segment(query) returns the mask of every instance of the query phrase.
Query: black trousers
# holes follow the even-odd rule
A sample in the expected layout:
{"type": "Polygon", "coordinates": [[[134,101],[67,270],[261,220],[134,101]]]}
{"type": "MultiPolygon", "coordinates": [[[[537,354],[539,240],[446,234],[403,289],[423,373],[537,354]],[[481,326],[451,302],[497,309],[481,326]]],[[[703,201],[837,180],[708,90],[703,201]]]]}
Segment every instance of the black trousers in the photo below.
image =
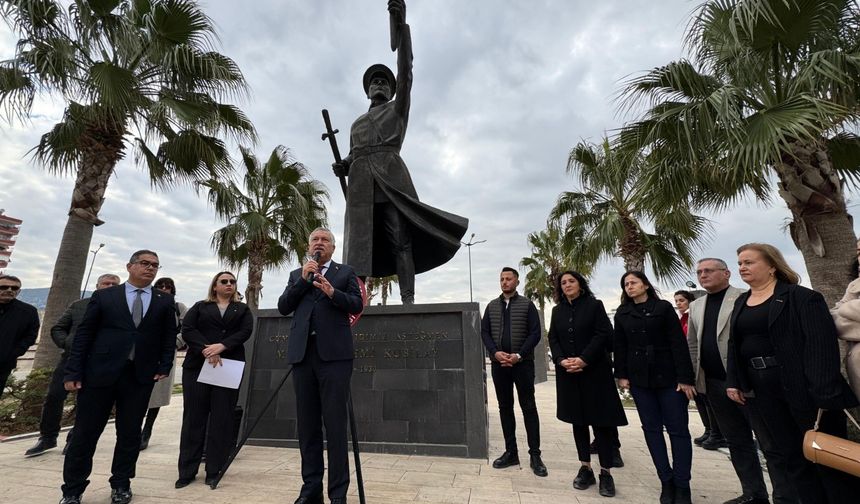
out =
{"type": "Polygon", "coordinates": [[[0,398],[2,398],[8,379],[12,372],[16,367],[17,359],[10,362],[0,363],[0,398]]]}
{"type": "MultiPolygon", "coordinates": [[[[608,427],[592,426],[595,437],[598,454],[598,458],[601,468],[606,469],[611,469],[613,457],[619,443],[617,427],[613,426],[608,427]]],[[[576,447],[578,454],[579,461],[591,463],[590,442],[589,426],[581,426],[573,425],[573,433],[576,447]]]]}
{"type": "Polygon", "coordinates": [[[215,477],[223,467],[234,445],[233,433],[234,429],[234,412],[239,393],[238,389],[231,389],[198,382],[199,369],[183,369],[182,379],[183,389],[183,420],[181,429],[178,465],[179,478],[189,479],[197,475],[205,446],[206,452],[205,470],[207,477],[215,477]],[[207,422],[210,435],[207,441],[207,422]]]}
{"type": "MultiPolygon", "coordinates": [[[[768,494],[752,433],[752,429],[741,407],[727,396],[725,380],[707,379],[706,384],[707,396],[722,434],[728,443],[731,456],[731,462],[742,487],[743,495],[757,498],[768,499],[768,494]]],[[[770,476],[776,488],[776,479],[771,471],[770,476]]]]}
{"type": "MultiPolygon", "coordinates": [[[[813,427],[818,410],[813,406],[803,409],[794,408],[789,403],[783,390],[778,367],[762,370],[748,370],[755,397],[748,398],[751,416],[755,417],[753,427],[758,435],[760,431],[772,441],[765,452],[768,462],[780,467],[785,467],[789,478],[795,485],[802,504],[818,504],[855,503],[860,492],[860,479],[820,465],[815,465],[804,458],[802,451],[802,441],[806,430],[813,427]]],[[[820,431],[845,438],[847,430],[844,414],[840,411],[827,411],[823,416],[820,431]]]]}
{"type": "Polygon", "coordinates": [[[64,371],[66,360],[65,353],[55,368],[52,374],[47,393],[43,404],[40,422],[40,437],[48,439],[56,439],[60,431],[64,404],[68,394],[64,387],[64,371]]]}
{"type": "Polygon", "coordinates": [[[135,469],[141,443],[141,424],[146,411],[154,383],[141,384],[137,381],[133,364],[130,360],[122,371],[116,383],[106,387],[91,387],[86,385],[78,391],[75,433],[70,440],[63,468],[63,495],[78,495],[83,493],[89,482],[88,478],[92,470],[92,460],[100,437],[108,421],[112,408],[116,407],[115,425],[116,429],[116,442],[111,469],[112,475],[109,480],[111,488],[129,488],[131,479],[135,476],[135,469]]]}
{"type": "Polygon", "coordinates": [[[322,480],[324,472],[323,447],[323,424],[325,427],[325,436],[328,459],[328,495],[330,499],[345,498],[349,484],[349,472],[347,426],[348,417],[347,404],[353,365],[353,360],[335,361],[322,361],[319,356],[315,336],[309,336],[304,361],[293,365],[293,382],[296,396],[298,441],[302,460],[301,468],[303,483],[300,496],[312,498],[322,494],[322,480]]]}
{"type": "Polygon", "coordinates": [[[523,414],[530,455],[540,455],[540,423],[534,395],[535,395],[534,379],[535,375],[535,365],[533,360],[524,360],[511,367],[503,367],[497,362],[492,362],[491,371],[499,408],[501,424],[507,452],[518,453],[516,437],[516,423],[514,413],[514,387],[516,387],[518,401],[523,414]]]}

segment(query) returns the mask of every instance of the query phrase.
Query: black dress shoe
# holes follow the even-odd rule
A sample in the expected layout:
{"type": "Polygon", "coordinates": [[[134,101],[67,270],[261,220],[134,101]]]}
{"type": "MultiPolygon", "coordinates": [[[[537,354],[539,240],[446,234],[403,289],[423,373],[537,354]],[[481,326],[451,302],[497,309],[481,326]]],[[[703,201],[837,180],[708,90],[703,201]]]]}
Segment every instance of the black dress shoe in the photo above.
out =
{"type": "Polygon", "coordinates": [[[675,487],[673,481],[661,481],[662,487],[659,502],[661,504],[673,504],[675,497],[675,487]]]}
{"type": "Polygon", "coordinates": [[[702,443],[702,448],[709,450],[717,450],[720,448],[724,448],[728,447],[728,443],[724,437],[720,434],[712,434],[709,438],[702,443]]]}
{"type": "Polygon", "coordinates": [[[142,451],[148,448],[148,445],[151,437],[151,433],[143,432],[141,438],[141,442],[139,450],[142,451]]]}
{"type": "Polygon", "coordinates": [[[120,488],[113,488],[111,491],[111,504],[127,504],[131,502],[133,496],[132,492],[130,488],[118,489],[120,488]]]}
{"type": "Polygon", "coordinates": [[[624,462],[622,458],[620,453],[620,449],[616,449],[613,454],[611,462],[611,467],[616,468],[624,468],[624,462]]]}
{"type": "Polygon", "coordinates": [[[192,483],[195,479],[195,477],[185,478],[180,477],[180,478],[176,480],[175,485],[175,489],[180,489],[185,487],[192,483]]]}
{"type": "Polygon", "coordinates": [[[699,437],[693,439],[693,443],[698,446],[701,446],[705,440],[706,441],[711,435],[711,432],[707,430],[699,437]]]}
{"type": "Polygon", "coordinates": [[[40,437],[35,445],[29,449],[25,453],[25,457],[31,457],[43,454],[45,452],[56,447],[57,445],[56,438],[51,439],[49,438],[40,437]]]}
{"type": "Polygon", "coordinates": [[[599,475],[599,494],[604,497],[615,497],[616,491],[613,477],[609,473],[601,471],[599,475]]]}
{"type": "Polygon", "coordinates": [[[517,452],[513,452],[505,451],[500,457],[493,461],[492,467],[498,469],[509,467],[520,464],[517,452]]]}
{"type": "Polygon", "coordinates": [[[573,487],[578,490],[584,490],[595,484],[596,482],[593,471],[592,469],[586,466],[581,466],[579,471],[577,475],[573,481],[573,487]]]}
{"type": "Polygon", "coordinates": [[[293,504],[324,504],[323,495],[319,493],[319,495],[311,497],[300,496],[293,504]]]}
{"type": "Polygon", "coordinates": [[[541,455],[530,455],[530,466],[535,475],[542,477],[547,477],[548,473],[547,469],[540,456],[541,455]]]}
{"type": "Polygon", "coordinates": [[[67,496],[62,496],[64,497],[60,500],[59,504],[81,504],[82,495],[69,495],[67,496]]]}
{"type": "Polygon", "coordinates": [[[674,496],[674,504],[692,504],[691,497],[691,489],[688,487],[685,488],[677,487],[676,486],[674,496]]]}
{"type": "Polygon", "coordinates": [[[211,487],[216,481],[217,475],[207,475],[205,479],[205,484],[211,487]]]}

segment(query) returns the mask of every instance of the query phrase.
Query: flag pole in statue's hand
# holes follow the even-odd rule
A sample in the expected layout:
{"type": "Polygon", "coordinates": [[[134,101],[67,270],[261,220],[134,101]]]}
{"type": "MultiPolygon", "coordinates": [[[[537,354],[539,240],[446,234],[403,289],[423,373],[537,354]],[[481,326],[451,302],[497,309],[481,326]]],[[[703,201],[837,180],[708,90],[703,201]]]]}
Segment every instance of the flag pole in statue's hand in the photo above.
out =
{"type": "MultiPolygon", "coordinates": [[[[323,109],[322,114],[327,131],[320,136],[323,141],[327,140],[329,141],[336,164],[342,163],[342,159],[340,155],[335,135],[339,132],[339,130],[333,129],[331,123],[329,113],[327,109],[323,109]]],[[[345,198],[347,194],[347,187],[346,180],[344,175],[338,175],[340,183],[345,198]]]]}

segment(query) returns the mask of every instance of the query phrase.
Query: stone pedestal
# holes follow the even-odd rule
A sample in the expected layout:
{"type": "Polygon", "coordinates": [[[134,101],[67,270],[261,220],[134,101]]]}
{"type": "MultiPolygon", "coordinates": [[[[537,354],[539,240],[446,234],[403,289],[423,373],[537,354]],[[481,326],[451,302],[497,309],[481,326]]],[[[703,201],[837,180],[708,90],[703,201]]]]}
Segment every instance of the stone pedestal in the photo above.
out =
{"type": "MultiPolygon", "coordinates": [[[[369,306],[353,330],[355,356],[352,380],[352,396],[361,451],[477,458],[486,458],[488,451],[488,421],[483,347],[480,337],[480,318],[477,302],[404,306],[369,306]]],[[[245,376],[245,429],[253,422],[287,372],[286,351],[291,318],[280,316],[276,310],[260,310],[257,315],[257,324],[245,376]]],[[[290,377],[248,440],[248,444],[296,447],[295,395],[290,377]]]]}

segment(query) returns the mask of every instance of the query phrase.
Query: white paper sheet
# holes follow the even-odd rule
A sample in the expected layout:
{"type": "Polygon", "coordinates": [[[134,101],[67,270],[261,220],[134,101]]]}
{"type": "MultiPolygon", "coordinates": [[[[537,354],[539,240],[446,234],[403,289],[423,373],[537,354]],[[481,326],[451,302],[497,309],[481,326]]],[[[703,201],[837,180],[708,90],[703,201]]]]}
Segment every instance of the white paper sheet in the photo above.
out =
{"type": "Polygon", "coordinates": [[[238,389],[242,378],[245,362],[236,360],[221,358],[222,365],[213,367],[209,362],[205,362],[198,377],[198,382],[226,388],[238,389]]]}

